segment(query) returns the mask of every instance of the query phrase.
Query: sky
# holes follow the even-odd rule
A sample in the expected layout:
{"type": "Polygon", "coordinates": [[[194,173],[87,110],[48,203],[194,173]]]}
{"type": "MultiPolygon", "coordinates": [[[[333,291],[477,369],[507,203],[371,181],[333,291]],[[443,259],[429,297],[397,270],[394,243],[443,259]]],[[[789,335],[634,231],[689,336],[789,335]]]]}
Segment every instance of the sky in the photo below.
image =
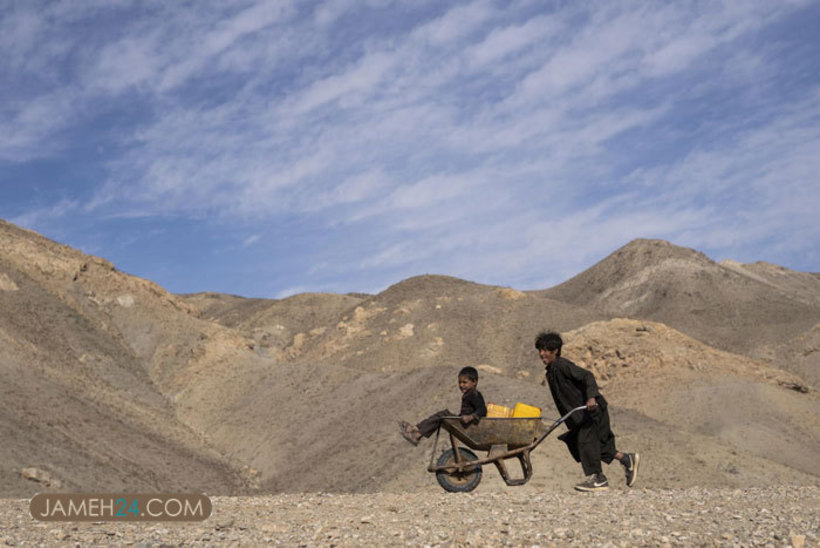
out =
{"type": "Polygon", "coordinates": [[[153,280],[174,293],[213,292],[279,299],[299,292],[376,293],[413,275],[438,274],[520,289],[545,289],[571,278],[635,238],[659,238],[706,253],[712,260],[765,261],[802,271],[820,272],[820,3],[816,0],[635,1],[625,0],[415,1],[159,0],[0,0],[0,217],[115,264],[119,270],[153,280]]]}

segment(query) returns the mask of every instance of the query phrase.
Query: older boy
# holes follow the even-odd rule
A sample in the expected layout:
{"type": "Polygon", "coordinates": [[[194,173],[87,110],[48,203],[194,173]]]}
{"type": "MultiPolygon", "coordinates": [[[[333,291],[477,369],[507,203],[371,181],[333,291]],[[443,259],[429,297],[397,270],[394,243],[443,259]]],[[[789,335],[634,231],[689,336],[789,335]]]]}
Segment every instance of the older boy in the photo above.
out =
{"type": "MultiPolygon", "coordinates": [[[[480,418],[486,416],[487,411],[483,396],[476,388],[478,380],[478,371],[473,367],[463,367],[458,375],[458,385],[462,395],[462,402],[459,415],[463,424],[477,423],[480,418]]],[[[414,426],[405,421],[400,421],[400,434],[413,445],[418,445],[422,436],[428,438],[439,428],[443,417],[456,416],[449,410],[442,410],[423,420],[414,426]]]]}
{"type": "Polygon", "coordinates": [[[576,490],[589,492],[609,489],[608,482],[602,471],[601,460],[609,464],[616,458],[625,468],[627,486],[632,487],[637,479],[640,456],[636,453],[622,453],[615,448],[615,437],[611,430],[606,401],[599,391],[593,374],[561,356],[562,340],[559,334],[554,332],[542,332],[536,337],[535,346],[546,369],[546,379],[555,404],[562,416],[576,407],[587,406],[582,416],[574,415],[566,422],[569,431],[558,437],[567,444],[570,452],[577,462],[581,463],[584,472],[588,477],[585,481],[575,486],[576,490]]]}

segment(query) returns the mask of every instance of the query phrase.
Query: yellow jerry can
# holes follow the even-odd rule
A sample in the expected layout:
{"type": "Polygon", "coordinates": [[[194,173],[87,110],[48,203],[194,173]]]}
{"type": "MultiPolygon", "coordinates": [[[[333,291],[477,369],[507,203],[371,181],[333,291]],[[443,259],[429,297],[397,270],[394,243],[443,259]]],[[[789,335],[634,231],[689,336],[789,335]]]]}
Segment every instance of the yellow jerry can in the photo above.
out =
{"type": "Polygon", "coordinates": [[[513,410],[508,407],[490,402],[486,404],[487,410],[487,417],[494,418],[508,418],[512,416],[513,410]]]}
{"type": "Polygon", "coordinates": [[[519,402],[517,402],[513,410],[512,417],[517,418],[540,418],[542,415],[542,411],[540,407],[536,407],[519,402]]]}

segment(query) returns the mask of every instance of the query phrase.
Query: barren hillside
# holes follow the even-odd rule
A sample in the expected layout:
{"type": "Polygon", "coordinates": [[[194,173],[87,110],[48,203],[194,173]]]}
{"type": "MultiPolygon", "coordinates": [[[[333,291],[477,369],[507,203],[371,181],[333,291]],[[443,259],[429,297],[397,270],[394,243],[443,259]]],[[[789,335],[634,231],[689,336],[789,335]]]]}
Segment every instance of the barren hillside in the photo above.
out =
{"type": "MultiPolygon", "coordinates": [[[[215,294],[173,296],[154,283],[119,272],[115,266],[6,223],[0,223],[0,390],[7,405],[0,410],[4,439],[0,494],[24,497],[40,490],[195,489],[211,493],[340,492],[438,492],[434,477],[425,471],[432,441],[412,448],[396,434],[397,419],[417,420],[434,410],[459,405],[454,379],[460,366],[473,365],[481,370],[480,388],[488,400],[503,403],[522,401],[544,407],[547,418],[556,414],[541,382],[544,370],[531,344],[538,329],[551,328],[565,332],[567,356],[596,371],[610,403],[619,446],[646,454],[642,482],[657,487],[818,484],[818,398],[804,378],[760,360],[716,349],[650,318],[616,319],[598,303],[581,302],[584,292],[524,292],[442,276],[408,278],[377,295],[307,294],[276,301],[215,294]]],[[[533,455],[536,474],[526,488],[544,491],[569,489],[581,474],[560,443],[550,438],[533,455]]],[[[813,343],[811,325],[804,331],[786,290],[769,293],[772,284],[743,276],[763,309],[753,311],[761,323],[769,311],[776,327],[813,343]]],[[[797,312],[813,313],[811,277],[797,280],[802,297],[797,312]]],[[[654,251],[644,256],[647,288],[668,273],[665,266],[653,269],[654,251]]],[[[702,269],[732,279],[732,271],[698,257],[702,269]]],[[[688,298],[665,302],[663,308],[687,316],[688,298]]],[[[740,322],[739,331],[770,336],[769,326],[740,322]]],[[[501,489],[501,481],[490,469],[479,489],[501,489]]],[[[701,318],[720,326],[719,312],[735,310],[725,303],[701,318]]],[[[667,323],[689,325],[689,320],[671,317],[667,323]]]]}
{"type": "Polygon", "coordinates": [[[221,328],[192,319],[183,303],[154,284],[120,273],[110,263],[81,253],[5,223],[0,223],[0,399],[0,425],[4,442],[0,447],[0,494],[30,494],[39,489],[135,489],[148,490],[202,488],[224,493],[242,491],[244,480],[200,434],[176,419],[176,409],[160,381],[176,369],[175,348],[192,353],[203,344],[203,338],[221,328]],[[180,325],[190,318],[187,328],[180,325]]]}
{"type": "Polygon", "coordinates": [[[782,369],[793,372],[802,377],[815,388],[820,387],[820,324],[816,324],[811,330],[804,332],[781,344],[775,345],[766,345],[757,349],[756,355],[782,369]]]}
{"type": "Polygon", "coordinates": [[[360,297],[319,294],[299,295],[279,301],[270,300],[264,309],[257,299],[238,303],[231,297],[208,296],[208,303],[203,305],[203,295],[185,296],[187,302],[224,325],[234,325],[280,361],[340,365],[363,371],[392,372],[440,365],[483,364],[507,373],[526,372],[533,373],[532,346],[533,330],[541,328],[568,330],[608,316],[604,313],[507,288],[482,285],[450,277],[425,275],[399,282],[377,295],[360,297]],[[212,305],[213,300],[224,299],[235,304],[227,312],[227,305],[212,305]],[[233,318],[242,316],[244,320],[235,324],[233,318]]]}
{"type": "Polygon", "coordinates": [[[820,283],[816,274],[798,273],[770,265],[742,265],[735,263],[718,264],[699,252],[656,240],[636,240],[616,251],[595,265],[564,283],[538,294],[577,305],[591,306],[616,316],[650,320],[664,323],[717,348],[752,356],[762,348],[779,345],[812,329],[820,320],[820,283]]]}

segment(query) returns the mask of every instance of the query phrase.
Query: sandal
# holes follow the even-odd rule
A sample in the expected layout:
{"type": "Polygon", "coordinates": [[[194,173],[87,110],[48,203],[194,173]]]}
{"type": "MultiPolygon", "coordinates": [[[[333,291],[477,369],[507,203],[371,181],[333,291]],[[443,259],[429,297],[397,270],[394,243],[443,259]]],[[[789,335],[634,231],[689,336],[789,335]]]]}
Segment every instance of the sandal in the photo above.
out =
{"type": "Polygon", "coordinates": [[[401,433],[402,437],[416,447],[419,443],[421,437],[416,437],[412,431],[402,430],[401,433]]]}
{"type": "Polygon", "coordinates": [[[399,422],[400,430],[403,432],[411,432],[415,430],[415,427],[411,424],[406,421],[402,420],[400,421],[399,422]]]}

